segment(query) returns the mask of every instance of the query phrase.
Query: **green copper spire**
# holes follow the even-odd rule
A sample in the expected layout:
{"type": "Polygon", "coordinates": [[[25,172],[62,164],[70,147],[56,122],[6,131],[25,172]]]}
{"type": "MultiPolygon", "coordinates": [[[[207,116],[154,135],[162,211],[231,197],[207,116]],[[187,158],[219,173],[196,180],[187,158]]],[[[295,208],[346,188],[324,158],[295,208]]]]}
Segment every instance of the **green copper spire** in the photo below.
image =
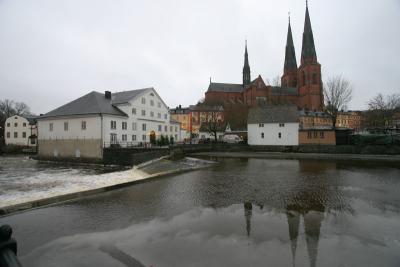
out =
{"type": "Polygon", "coordinates": [[[295,46],[294,48],[292,33],[290,21],[290,17],[289,15],[289,20],[287,38],[286,49],[285,54],[284,73],[285,73],[290,70],[297,70],[297,64],[295,52],[295,46]]]}
{"type": "Polygon", "coordinates": [[[243,71],[243,84],[244,86],[250,84],[251,79],[250,70],[249,62],[248,57],[247,45],[247,41],[246,39],[245,46],[245,55],[243,71]]]}
{"type": "Polygon", "coordinates": [[[305,20],[303,36],[302,47],[301,64],[308,63],[316,63],[317,61],[317,57],[314,42],[313,34],[311,24],[308,7],[308,0],[306,3],[306,9],[305,20]]]}

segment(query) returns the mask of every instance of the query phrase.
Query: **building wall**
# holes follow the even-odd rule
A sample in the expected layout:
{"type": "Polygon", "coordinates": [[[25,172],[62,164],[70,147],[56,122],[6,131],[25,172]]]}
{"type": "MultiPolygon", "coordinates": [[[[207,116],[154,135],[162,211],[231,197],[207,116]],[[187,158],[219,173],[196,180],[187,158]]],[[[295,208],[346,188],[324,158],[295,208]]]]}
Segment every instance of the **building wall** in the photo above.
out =
{"type": "Polygon", "coordinates": [[[299,144],[302,145],[336,145],[336,140],[335,131],[333,130],[322,130],[313,129],[309,130],[303,130],[299,131],[299,144]]]}
{"type": "Polygon", "coordinates": [[[251,145],[299,145],[299,139],[298,135],[299,129],[299,123],[284,123],[284,127],[280,127],[280,123],[264,123],[262,127],[260,127],[260,124],[248,124],[248,144],[251,145]],[[262,138],[262,133],[264,133],[264,138],[262,138]],[[279,138],[279,133],[281,133],[281,138],[279,138]]]}
{"type": "Polygon", "coordinates": [[[101,139],[38,139],[38,154],[40,158],[74,158],[97,159],[102,159],[102,144],[101,139]]]}
{"type": "Polygon", "coordinates": [[[32,134],[37,136],[37,125],[30,125],[28,120],[21,116],[17,115],[10,117],[6,120],[5,125],[5,145],[32,146],[36,146],[36,143],[31,145],[29,138],[32,134]]]}

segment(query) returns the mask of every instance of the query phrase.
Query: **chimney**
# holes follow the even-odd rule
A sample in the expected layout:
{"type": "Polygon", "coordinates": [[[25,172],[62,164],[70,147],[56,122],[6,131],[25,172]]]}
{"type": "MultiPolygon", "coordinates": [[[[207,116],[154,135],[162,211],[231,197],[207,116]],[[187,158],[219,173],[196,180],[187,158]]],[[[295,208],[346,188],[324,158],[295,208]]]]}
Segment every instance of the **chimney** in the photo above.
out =
{"type": "Polygon", "coordinates": [[[111,101],[111,92],[109,91],[105,91],[105,97],[106,99],[110,99],[111,101]]]}
{"type": "Polygon", "coordinates": [[[181,105],[179,105],[179,109],[181,109],[181,105]]]}

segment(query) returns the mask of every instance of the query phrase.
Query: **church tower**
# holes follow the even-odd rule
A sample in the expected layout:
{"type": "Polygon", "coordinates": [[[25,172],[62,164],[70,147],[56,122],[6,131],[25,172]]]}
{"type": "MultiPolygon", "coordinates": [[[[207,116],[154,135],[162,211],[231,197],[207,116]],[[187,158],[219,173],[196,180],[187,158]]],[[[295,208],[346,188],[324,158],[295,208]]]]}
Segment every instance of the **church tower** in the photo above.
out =
{"type": "Polygon", "coordinates": [[[299,90],[299,105],[304,108],[311,110],[321,111],[324,105],[323,102],[323,88],[321,76],[321,65],[318,63],[311,24],[308,7],[308,2],[307,0],[306,9],[305,20],[302,44],[301,60],[301,64],[298,70],[297,77],[298,86],[299,90]]]}
{"type": "Polygon", "coordinates": [[[249,85],[251,81],[250,68],[248,58],[247,45],[247,41],[246,39],[245,48],[244,64],[243,71],[243,86],[249,85]]]}
{"type": "Polygon", "coordinates": [[[288,31],[287,36],[287,40],[285,53],[284,72],[282,77],[281,78],[281,83],[283,87],[297,87],[297,64],[294,45],[293,43],[292,30],[291,31],[290,16],[289,18],[288,31]]]}

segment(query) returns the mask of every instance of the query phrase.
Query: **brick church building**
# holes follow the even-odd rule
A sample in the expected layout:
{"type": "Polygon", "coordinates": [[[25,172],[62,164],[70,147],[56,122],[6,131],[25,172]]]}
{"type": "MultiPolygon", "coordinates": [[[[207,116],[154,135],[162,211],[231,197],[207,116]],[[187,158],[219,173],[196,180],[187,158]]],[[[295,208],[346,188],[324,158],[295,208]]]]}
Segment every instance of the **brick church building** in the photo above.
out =
{"type": "Polygon", "coordinates": [[[260,103],[275,104],[292,104],[302,109],[322,111],[324,106],[323,89],[321,74],[321,65],[318,63],[309,13],[308,6],[306,4],[305,21],[302,43],[301,60],[299,67],[297,63],[293,41],[291,27],[289,18],[286,48],[285,55],[284,70],[281,80],[281,86],[267,86],[260,75],[252,81],[248,57],[247,42],[245,48],[243,75],[243,80],[242,84],[218,83],[210,82],[207,92],[205,94],[205,102],[212,103],[241,103],[253,106],[260,103]]]}

